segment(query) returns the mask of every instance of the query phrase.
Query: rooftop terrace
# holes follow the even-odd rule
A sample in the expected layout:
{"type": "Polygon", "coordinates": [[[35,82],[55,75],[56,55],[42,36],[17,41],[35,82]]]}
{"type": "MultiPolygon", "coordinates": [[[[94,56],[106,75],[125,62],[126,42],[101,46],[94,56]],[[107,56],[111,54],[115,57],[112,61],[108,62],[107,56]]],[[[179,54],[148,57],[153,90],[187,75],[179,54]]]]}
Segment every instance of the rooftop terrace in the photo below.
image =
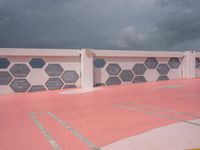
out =
{"type": "Polygon", "coordinates": [[[185,149],[200,148],[200,83],[200,79],[181,80],[163,81],[148,83],[121,85],[81,89],[72,89],[52,91],[47,91],[35,93],[25,93],[1,95],[0,98],[0,149],[5,150],[17,149],[24,150],[33,150],[37,149],[54,150],[108,150],[129,150],[138,149],[142,150],[151,149],[168,149],[172,150],[185,149]]]}

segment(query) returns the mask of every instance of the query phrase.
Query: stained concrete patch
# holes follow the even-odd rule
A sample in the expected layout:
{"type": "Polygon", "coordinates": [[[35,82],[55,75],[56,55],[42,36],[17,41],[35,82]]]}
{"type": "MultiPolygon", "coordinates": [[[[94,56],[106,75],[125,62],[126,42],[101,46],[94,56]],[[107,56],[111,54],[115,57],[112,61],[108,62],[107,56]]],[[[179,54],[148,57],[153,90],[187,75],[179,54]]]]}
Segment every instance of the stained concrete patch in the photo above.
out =
{"type": "Polygon", "coordinates": [[[166,86],[162,86],[154,88],[155,89],[172,89],[180,87],[180,85],[164,85],[166,86]]]}
{"type": "Polygon", "coordinates": [[[88,93],[100,90],[102,88],[85,88],[81,89],[78,89],[70,90],[58,93],[61,94],[81,94],[88,93]]]}
{"type": "MultiPolygon", "coordinates": [[[[119,141],[113,143],[102,147],[102,150],[135,150],[133,149],[146,150],[150,148],[152,149],[150,150],[163,150],[167,149],[174,150],[179,150],[196,148],[200,147],[200,141],[199,143],[200,135],[200,127],[195,125],[183,123],[178,123],[176,124],[170,125],[163,127],[157,128],[141,134],[135,136],[129,137],[119,141]]],[[[200,119],[196,120],[193,121],[199,124],[200,120],[200,119]]]]}
{"type": "Polygon", "coordinates": [[[188,93],[181,95],[184,97],[188,97],[193,98],[200,97],[200,93],[188,93]]]}
{"type": "MultiPolygon", "coordinates": [[[[198,120],[193,120],[190,122],[199,123],[200,125],[200,119],[198,120]]],[[[199,116],[199,118],[200,118],[200,117],[199,116]]]]}

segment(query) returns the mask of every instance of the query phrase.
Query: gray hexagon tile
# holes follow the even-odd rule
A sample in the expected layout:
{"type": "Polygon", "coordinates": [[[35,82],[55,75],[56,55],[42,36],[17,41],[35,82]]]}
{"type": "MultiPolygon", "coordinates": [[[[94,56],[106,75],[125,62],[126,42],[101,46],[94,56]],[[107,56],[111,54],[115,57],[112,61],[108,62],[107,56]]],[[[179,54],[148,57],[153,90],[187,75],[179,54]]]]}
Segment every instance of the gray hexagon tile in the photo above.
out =
{"type": "Polygon", "coordinates": [[[170,68],[175,69],[179,68],[180,64],[180,60],[177,58],[170,58],[169,62],[168,63],[170,67],[170,68]]]}
{"type": "Polygon", "coordinates": [[[109,77],[106,82],[107,85],[117,85],[121,84],[121,82],[119,78],[117,77],[109,77]]]}
{"type": "Polygon", "coordinates": [[[14,77],[26,77],[30,72],[30,71],[29,67],[25,64],[15,64],[11,67],[10,72],[14,77]]]}
{"type": "Polygon", "coordinates": [[[104,59],[97,58],[99,59],[95,59],[93,63],[96,68],[100,68],[104,67],[106,63],[104,59]]]}
{"type": "Polygon", "coordinates": [[[59,76],[61,75],[64,70],[63,69],[60,64],[50,64],[46,67],[45,71],[50,77],[59,76]]]}
{"type": "Polygon", "coordinates": [[[7,85],[11,82],[13,78],[10,74],[9,72],[5,71],[0,71],[0,85],[7,85]]]}
{"type": "Polygon", "coordinates": [[[122,81],[124,82],[128,82],[132,81],[132,80],[134,76],[134,75],[131,70],[122,70],[122,71],[119,76],[122,81]]]}
{"type": "Polygon", "coordinates": [[[9,60],[6,58],[0,58],[0,69],[6,69],[10,64],[9,60]]]}
{"type": "Polygon", "coordinates": [[[28,92],[33,92],[46,91],[45,87],[42,85],[35,85],[31,86],[31,87],[28,92]]]}
{"type": "Polygon", "coordinates": [[[150,57],[146,59],[145,64],[148,69],[155,69],[157,67],[158,63],[157,59],[152,57],[150,57]]]}
{"type": "Polygon", "coordinates": [[[43,68],[44,64],[45,66],[45,61],[41,58],[32,58],[30,62],[29,63],[32,68],[43,68]]]}
{"type": "Polygon", "coordinates": [[[200,70],[200,58],[196,58],[196,68],[199,68],[200,70]]]}
{"type": "Polygon", "coordinates": [[[73,84],[69,84],[71,85],[66,85],[62,88],[64,89],[71,88],[77,88],[77,86],[73,84]]]}
{"type": "Polygon", "coordinates": [[[158,73],[161,74],[167,74],[170,70],[169,66],[166,64],[159,64],[157,68],[158,73]]]}
{"type": "Polygon", "coordinates": [[[160,77],[156,80],[159,81],[168,80],[170,79],[166,76],[158,76],[160,77]]]}
{"type": "Polygon", "coordinates": [[[106,70],[109,75],[118,75],[120,73],[121,69],[122,68],[118,65],[120,64],[113,63],[111,63],[107,66],[106,70]]]}
{"type": "Polygon", "coordinates": [[[133,79],[133,83],[140,83],[147,82],[144,76],[137,76],[133,79]]]}
{"type": "Polygon", "coordinates": [[[147,70],[144,64],[135,64],[133,68],[132,69],[135,75],[144,75],[144,74],[146,71],[147,70]]]}
{"type": "Polygon", "coordinates": [[[46,87],[50,90],[57,90],[62,88],[64,84],[60,78],[49,78],[47,82],[45,83],[46,87]]]}
{"type": "Polygon", "coordinates": [[[10,86],[13,91],[16,92],[25,92],[29,89],[30,85],[30,83],[25,79],[15,79],[11,84],[10,86]]]}
{"type": "Polygon", "coordinates": [[[105,84],[103,83],[97,83],[96,82],[95,87],[101,86],[105,86],[105,84]]]}
{"type": "Polygon", "coordinates": [[[77,71],[65,71],[62,76],[63,81],[66,83],[73,83],[77,82],[78,78],[79,80],[79,75],[75,72],[77,71]]]}

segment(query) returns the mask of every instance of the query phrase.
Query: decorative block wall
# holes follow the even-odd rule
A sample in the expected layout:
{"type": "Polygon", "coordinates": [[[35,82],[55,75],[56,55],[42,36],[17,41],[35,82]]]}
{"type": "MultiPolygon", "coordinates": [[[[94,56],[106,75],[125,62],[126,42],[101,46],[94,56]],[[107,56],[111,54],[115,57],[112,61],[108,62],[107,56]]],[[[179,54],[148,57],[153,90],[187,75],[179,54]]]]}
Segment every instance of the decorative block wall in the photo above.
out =
{"type": "Polygon", "coordinates": [[[153,57],[143,58],[122,58],[116,57],[118,58],[104,57],[95,57],[94,60],[94,85],[96,86],[107,85],[115,85],[131,83],[135,83],[148,82],[164,80],[178,79],[182,78],[182,59],[180,58],[157,58],[153,57]]]}
{"type": "Polygon", "coordinates": [[[69,88],[73,88],[80,87],[80,57],[69,57],[65,56],[53,57],[37,57],[7,56],[0,57],[0,93],[26,92],[32,92],[48,90],[55,90],[69,88]]]}
{"type": "Polygon", "coordinates": [[[178,52],[162,51],[129,51],[111,50],[73,49],[8,49],[0,48],[0,94],[19,92],[31,92],[55,90],[70,88],[86,88],[96,86],[128,84],[148,82],[178,79],[190,79],[200,77],[200,52],[191,50],[183,52],[177,51],[178,52]]]}

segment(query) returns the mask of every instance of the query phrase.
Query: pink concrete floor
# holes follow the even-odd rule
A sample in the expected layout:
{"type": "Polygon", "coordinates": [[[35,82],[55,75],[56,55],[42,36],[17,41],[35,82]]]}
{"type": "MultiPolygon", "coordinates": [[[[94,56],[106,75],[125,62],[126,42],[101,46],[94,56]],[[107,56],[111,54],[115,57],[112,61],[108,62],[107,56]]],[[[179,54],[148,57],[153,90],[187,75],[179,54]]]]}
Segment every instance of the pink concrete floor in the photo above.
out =
{"type": "MultiPolygon", "coordinates": [[[[150,83],[125,85],[104,87],[97,88],[96,90],[87,90],[79,93],[80,89],[75,89],[69,92],[59,91],[2,95],[0,97],[0,150],[34,150],[38,149],[45,150],[55,149],[74,150],[97,150],[104,146],[131,136],[138,135],[157,128],[181,122],[188,124],[191,124],[192,120],[200,119],[200,79],[196,79],[192,80],[182,80],[166,81],[150,83]],[[47,136],[44,135],[40,127],[38,127],[32,116],[33,112],[36,120],[45,128],[45,132],[49,132],[47,136]],[[58,147],[51,143],[51,141],[56,142],[58,147]],[[53,114],[58,120],[54,118],[49,114],[53,114]]],[[[200,128],[200,124],[192,124],[200,128]]]]}

